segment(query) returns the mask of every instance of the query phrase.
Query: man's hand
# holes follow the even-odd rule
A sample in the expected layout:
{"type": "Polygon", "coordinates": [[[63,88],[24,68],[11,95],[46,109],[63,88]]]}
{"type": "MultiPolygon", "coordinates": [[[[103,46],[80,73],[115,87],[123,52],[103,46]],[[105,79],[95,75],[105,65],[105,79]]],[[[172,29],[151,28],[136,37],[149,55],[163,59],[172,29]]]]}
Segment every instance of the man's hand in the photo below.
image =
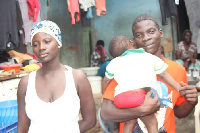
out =
{"type": "Polygon", "coordinates": [[[148,114],[147,115],[157,112],[160,108],[160,103],[158,97],[157,91],[155,91],[154,96],[155,97],[151,97],[151,96],[153,92],[154,91],[151,91],[147,92],[147,93],[145,97],[145,99],[142,105],[141,105],[143,109],[144,112],[148,114]]]}
{"type": "Polygon", "coordinates": [[[180,92],[182,96],[186,96],[184,97],[186,98],[189,103],[190,101],[190,104],[195,105],[197,104],[197,91],[196,87],[191,85],[187,85],[187,84],[181,81],[181,85],[184,86],[180,88],[179,92],[180,92]]]}

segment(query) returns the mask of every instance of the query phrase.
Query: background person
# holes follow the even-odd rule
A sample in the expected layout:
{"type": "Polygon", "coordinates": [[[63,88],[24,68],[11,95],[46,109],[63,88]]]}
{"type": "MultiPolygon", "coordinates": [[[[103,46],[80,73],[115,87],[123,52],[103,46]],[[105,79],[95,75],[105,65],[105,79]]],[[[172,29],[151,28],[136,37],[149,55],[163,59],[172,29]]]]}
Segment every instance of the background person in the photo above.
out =
{"type": "Polygon", "coordinates": [[[200,70],[200,62],[198,61],[197,60],[197,48],[196,44],[191,41],[192,37],[192,32],[188,29],[183,32],[183,41],[179,42],[176,49],[176,56],[177,62],[184,66],[187,72],[190,69],[195,69],[200,70]]]}
{"type": "MultiPolygon", "coordinates": [[[[179,84],[183,81],[182,85],[184,86],[180,91],[180,93],[174,90],[173,88],[166,84],[167,88],[163,90],[161,95],[164,93],[172,97],[171,99],[172,109],[169,105],[167,108],[163,108],[160,113],[163,121],[158,122],[163,122],[163,126],[159,130],[159,132],[175,133],[175,121],[174,114],[178,118],[182,118],[188,116],[193,109],[197,103],[197,91],[195,87],[186,85],[187,79],[185,68],[179,64],[175,62],[168,59],[161,55],[161,38],[163,35],[163,33],[155,19],[148,15],[142,14],[137,17],[134,21],[132,26],[132,30],[134,37],[133,39],[136,44],[138,48],[144,48],[146,52],[157,56],[163,60],[168,66],[165,72],[169,73],[179,84]]],[[[120,122],[120,133],[124,132],[123,131],[124,121],[126,121],[141,117],[157,112],[160,108],[160,104],[158,98],[158,94],[159,93],[155,92],[155,97],[151,98],[152,91],[147,92],[145,99],[142,105],[137,107],[133,108],[120,109],[115,106],[113,102],[114,98],[114,92],[116,85],[117,87],[117,82],[113,79],[107,87],[104,93],[103,98],[101,109],[101,116],[104,120],[109,121],[116,122],[120,122]]],[[[157,76],[157,80],[164,82],[159,78],[157,76]]],[[[133,83],[134,85],[134,80],[133,83]]]]}
{"type": "Polygon", "coordinates": [[[95,126],[96,120],[96,113],[94,101],[90,84],[84,72],[80,70],[74,69],[69,66],[61,64],[59,58],[59,51],[62,44],[61,36],[61,32],[58,26],[54,22],[45,20],[38,23],[32,28],[31,33],[31,43],[33,51],[37,58],[42,63],[42,67],[39,69],[30,73],[28,76],[23,77],[20,81],[18,88],[17,96],[18,100],[18,124],[17,133],[23,133],[27,132],[32,133],[61,133],[66,132],[81,133],[85,132],[95,126]],[[83,119],[79,120],[79,113],[80,111],[83,119]]]}
{"type": "Polygon", "coordinates": [[[98,67],[103,64],[103,63],[109,59],[107,55],[107,53],[104,47],[104,41],[102,40],[98,40],[96,44],[95,49],[92,54],[91,57],[90,66],[93,67],[98,67]]]}

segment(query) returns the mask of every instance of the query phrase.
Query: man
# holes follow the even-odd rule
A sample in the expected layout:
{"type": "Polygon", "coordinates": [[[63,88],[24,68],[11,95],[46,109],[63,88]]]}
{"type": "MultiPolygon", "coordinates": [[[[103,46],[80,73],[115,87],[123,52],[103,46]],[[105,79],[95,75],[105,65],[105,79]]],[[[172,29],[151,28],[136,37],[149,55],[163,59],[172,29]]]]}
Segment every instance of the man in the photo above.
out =
{"type": "MultiPolygon", "coordinates": [[[[164,114],[163,113],[164,122],[163,126],[159,130],[160,132],[175,133],[175,121],[174,114],[179,118],[185,117],[190,113],[197,103],[197,89],[193,86],[188,86],[184,83],[187,83],[187,78],[185,69],[177,63],[165,58],[161,54],[161,38],[163,35],[163,33],[156,21],[151,16],[145,15],[139,15],[135,20],[132,27],[132,31],[134,36],[133,40],[134,40],[138,48],[144,48],[146,52],[153,54],[161,58],[164,62],[168,64],[168,67],[166,71],[168,73],[179,83],[184,86],[180,93],[174,90],[174,89],[167,85],[168,89],[168,96],[172,104],[166,108],[164,114]]],[[[103,98],[101,110],[101,116],[104,120],[108,121],[119,122],[126,121],[145,116],[154,113],[160,109],[160,103],[158,99],[158,94],[157,91],[152,99],[151,96],[152,92],[148,92],[142,105],[138,107],[128,109],[120,109],[116,107],[113,102],[114,96],[114,90],[118,83],[113,79],[106,89],[103,98]]],[[[120,132],[123,132],[123,123],[120,123],[120,132]]],[[[159,82],[162,80],[158,78],[159,82]]]]}

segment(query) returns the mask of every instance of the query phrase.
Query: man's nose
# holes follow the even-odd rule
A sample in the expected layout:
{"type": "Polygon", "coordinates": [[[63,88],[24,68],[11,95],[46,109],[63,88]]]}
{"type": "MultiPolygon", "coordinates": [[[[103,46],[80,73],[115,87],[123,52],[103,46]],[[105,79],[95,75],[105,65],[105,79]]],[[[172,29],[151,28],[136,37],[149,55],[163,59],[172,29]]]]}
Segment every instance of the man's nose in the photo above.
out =
{"type": "Polygon", "coordinates": [[[150,38],[151,37],[147,34],[144,34],[143,39],[143,41],[148,41],[150,38]]]}

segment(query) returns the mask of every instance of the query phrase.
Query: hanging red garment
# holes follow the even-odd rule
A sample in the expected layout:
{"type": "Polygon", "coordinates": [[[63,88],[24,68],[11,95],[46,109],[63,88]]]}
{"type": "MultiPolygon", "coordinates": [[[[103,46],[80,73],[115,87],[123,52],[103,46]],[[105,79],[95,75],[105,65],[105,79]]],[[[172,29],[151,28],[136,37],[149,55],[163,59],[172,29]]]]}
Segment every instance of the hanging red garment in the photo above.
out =
{"type": "Polygon", "coordinates": [[[67,0],[68,8],[68,10],[70,13],[72,21],[70,22],[73,24],[75,24],[75,13],[77,13],[77,15],[76,22],[80,21],[80,13],[78,0],[67,0]]]}
{"type": "Polygon", "coordinates": [[[106,1],[104,0],[95,0],[96,12],[97,16],[100,16],[102,14],[100,13],[105,14],[107,13],[106,8],[106,1]]]}
{"type": "Polygon", "coordinates": [[[39,0],[27,0],[28,4],[28,11],[29,17],[32,17],[32,21],[35,22],[36,22],[39,12],[41,8],[40,5],[39,0]]]}

